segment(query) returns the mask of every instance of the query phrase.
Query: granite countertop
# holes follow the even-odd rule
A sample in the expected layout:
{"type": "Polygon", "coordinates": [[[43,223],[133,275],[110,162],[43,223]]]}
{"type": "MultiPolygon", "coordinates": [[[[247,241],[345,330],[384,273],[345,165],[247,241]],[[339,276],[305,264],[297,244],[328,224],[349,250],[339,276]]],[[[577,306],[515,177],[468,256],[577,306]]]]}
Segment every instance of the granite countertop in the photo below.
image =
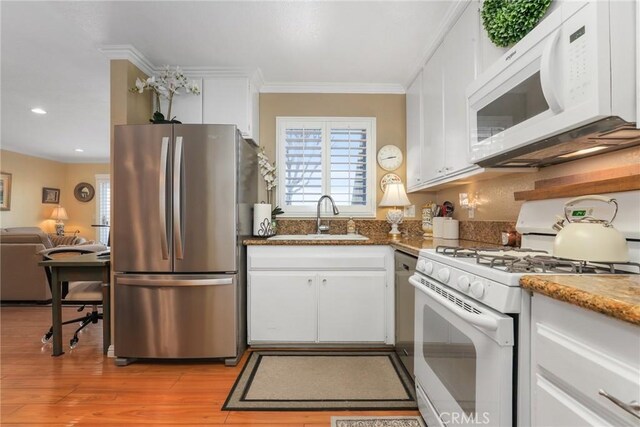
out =
{"type": "Polygon", "coordinates": [[[470,247],[495,247],[496,245],[469,240],[424,239],[422,236],[411,236],[394,239],[390,238],[388,234],[370,234],[368,240],[269,240],[257,237],[243,240],[243,245],[286,245],[284,246],[296,245],[390,245],[396,249],[414,256],[418,256],[420,249],[433,249],[440,245],[470,247]]]}
{"type": "Polygon", "coordinates": [[[635,324],[640,326],[640,275],[602,275],[554,275],[524,276],[519,280],[522,287],[558,300],[566,302],[635,324]]]}

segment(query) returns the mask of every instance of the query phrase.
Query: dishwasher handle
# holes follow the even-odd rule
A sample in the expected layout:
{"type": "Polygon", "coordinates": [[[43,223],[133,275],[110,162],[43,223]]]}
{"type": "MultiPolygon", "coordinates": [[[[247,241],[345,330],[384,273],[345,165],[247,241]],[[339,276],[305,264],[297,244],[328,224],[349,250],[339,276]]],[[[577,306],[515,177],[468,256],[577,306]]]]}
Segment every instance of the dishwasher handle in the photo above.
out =
{"type": "Polygon", "coordinates": [[[233,278],[207,279],[195,279],[191,280],[187,279],[172,279],[168,280],[156,279],[126,278],[117,278],[117,284],[120,285],[136,286],[157,287],[170,287],[193,286],[205,286],[228,285],[233,284],[233,278]]]}

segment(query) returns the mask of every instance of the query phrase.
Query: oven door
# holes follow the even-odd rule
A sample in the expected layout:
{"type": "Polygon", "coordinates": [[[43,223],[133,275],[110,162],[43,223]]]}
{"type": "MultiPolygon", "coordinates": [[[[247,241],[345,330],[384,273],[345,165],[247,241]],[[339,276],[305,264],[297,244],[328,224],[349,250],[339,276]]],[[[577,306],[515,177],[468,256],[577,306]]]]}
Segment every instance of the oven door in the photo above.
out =
{"type": "Polygon", "coordinates": [[[514,330],[513,319],[475,302],[469,298],[431,279],[417,273],[408,280],[415,288],[415,373],[417,389],[426,403],[418,406],[428,425],[476,425],[505,426],[512,425],[512,390],[514,330]]]}

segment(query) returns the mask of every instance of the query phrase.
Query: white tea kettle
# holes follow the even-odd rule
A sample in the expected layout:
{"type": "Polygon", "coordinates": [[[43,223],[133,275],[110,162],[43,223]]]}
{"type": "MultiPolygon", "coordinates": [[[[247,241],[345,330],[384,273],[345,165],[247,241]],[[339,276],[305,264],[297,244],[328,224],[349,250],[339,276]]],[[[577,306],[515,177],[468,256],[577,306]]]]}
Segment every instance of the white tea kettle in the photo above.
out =
{"type": "Polygon", "coordinates": [[[629,252],[625,237],[611,225],[618,212],[618,205],[615,199],[597,195],[590,195],[573,198],[566,202],[564,210],[566,219],[568,223],[564,225],[564,219],[560,218],[553,228],[558,231],[554,243],[553,255],[560,258],[583,261],[610,263],[621,263],[629,261],[629,252]],[[615,210],[610,220],[597,219],[587,215],[585,211],[579,210],[574,211],[570,209],[575,203],[585,200],[595,200],[614,205],[615,210]],[[574,214],[570,218],[568,214],[571,210],[574,214]]]}

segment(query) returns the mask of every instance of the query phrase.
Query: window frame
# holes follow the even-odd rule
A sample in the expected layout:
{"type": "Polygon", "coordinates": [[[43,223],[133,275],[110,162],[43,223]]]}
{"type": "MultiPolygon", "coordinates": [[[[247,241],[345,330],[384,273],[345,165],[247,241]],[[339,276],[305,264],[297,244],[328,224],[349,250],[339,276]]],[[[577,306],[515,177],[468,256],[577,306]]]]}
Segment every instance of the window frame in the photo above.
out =
{"type": "MultiPolygon", "coordinates": [[[[322,194],[330,194],[330,135],[331,129],[340,128],[351,126],[355,128],[363,128],[367,130],[366,156],[366,184],[367,192],[365,205],[354,206],[337,205],[340,212],[339,217],[353,217],[376,218],[376,195],[377,191],[376,184],[376,118],[372,117],[294,116],[277,116],[276,121],[276,164],[278,168],[278,184],[275,189],[277,203],[284,211],[281,217],[316,217],[316,206],[286,206],[285,201],[285,191],[281,191],[285,186],[286,170],[278,165],[284,165],[286,152],[284,145],[287,128],[299,126],[319,126],[322,130],[322,162],[321,166],[322,182],[322,194]]],[[[320,214],[333,214],[329,202],[325,201],[321,207],[320,214]]]]}
{"type": "MultiPolygon", "coordinates": [[[[111,192],[111,185],[110,174],[95,174],[95,184],[96,214],[95,218],[96,218],[95,224],[103,226],[101,216],[102,194],[101,183],[108,182],[111,192]]],[[[107,229],[107,242],[103,242],[106,244],[109,239],[110,227],[96,227],[96,242],[102,242],[102,238],[101,234],[107,229]]],[[[111,224],[111,213],[109,213],[109,225],[111,224]]],[[[111,206],[109,206],[109,212],[111,211],[111,206]]]]}

